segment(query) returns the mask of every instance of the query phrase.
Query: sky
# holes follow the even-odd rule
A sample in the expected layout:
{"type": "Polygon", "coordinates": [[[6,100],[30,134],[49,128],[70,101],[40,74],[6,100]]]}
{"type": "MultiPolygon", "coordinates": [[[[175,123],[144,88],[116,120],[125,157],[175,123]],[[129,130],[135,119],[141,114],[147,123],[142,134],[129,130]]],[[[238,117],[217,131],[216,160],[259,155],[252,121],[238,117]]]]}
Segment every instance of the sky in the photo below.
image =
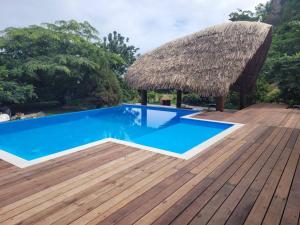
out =
{"type": "Polygon", "coordinates": [[[0,0],[0,30],[10,27],[20,27],[47,22],[53,22],[57,20],[69,20],[74,19],[80,21],[87,21],[99,31],[101,37],[105,36],[110,32],[115,30],[125,36],[130,38],[130,43],[140,48],[140,53],[146,52],[176,38],[198,31],[206,27],[228,21],[228,15],[238,8],[253,10],[257,4],[266,2],[268,0],[0,0]]]}

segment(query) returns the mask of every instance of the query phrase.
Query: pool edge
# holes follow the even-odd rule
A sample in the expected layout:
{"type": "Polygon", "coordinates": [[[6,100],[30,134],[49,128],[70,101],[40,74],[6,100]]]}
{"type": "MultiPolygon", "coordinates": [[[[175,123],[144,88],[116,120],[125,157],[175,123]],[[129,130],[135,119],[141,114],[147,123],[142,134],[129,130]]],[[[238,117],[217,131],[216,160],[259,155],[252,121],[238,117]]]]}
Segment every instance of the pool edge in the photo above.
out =
{"type": "Polygon", "coordinates": [[[32,160],[26,160],[19,157],[10,153],[0,149],[0,159],[1,159],[20,168],[23,168],[31,166],[53,159],[73,153],[93,147],[104,143],[111,142],[148,151],[152,151],[153,152],[170,156],[182,159],[187,160],[199,154],[204,152],[209,149],[209,147],[216,143],[220,141],[227,136],[240,128],[246,124],[223,121],[205,119],[195,118],[194,116],[202,113],[198,111],[192,114],[187,115],[180,117],[183,118],[193,120],[213,122],[227,124],[233,124],[230,128],[225,129],[225,130],[190,149],[184,153],[180,154],[156,148],[134,143],[113,138],[107,138],[76,147],[58,152],[47,156],[42,157],[32,160]]]}

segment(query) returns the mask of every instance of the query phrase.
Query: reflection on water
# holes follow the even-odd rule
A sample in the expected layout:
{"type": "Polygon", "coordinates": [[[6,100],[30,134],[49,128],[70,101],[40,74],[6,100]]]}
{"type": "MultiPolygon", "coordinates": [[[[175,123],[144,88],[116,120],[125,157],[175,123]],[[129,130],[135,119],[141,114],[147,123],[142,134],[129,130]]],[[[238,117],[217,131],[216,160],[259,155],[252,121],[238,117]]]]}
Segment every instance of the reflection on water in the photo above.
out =
{"type": "Polygon", "coordinates": [[[128,122],[134,126],[140,126],[146,128],[153,128],[157,129],[165,127],[174,124],[179,121],[180,117],[187,114],[185,114],[176,112],[177,111],[160,111],[153,109],[144,107],[140,108],[131,108],[129,107],[124,109],[125,117],[132,121],[128,122]]]}
{"type": "Polygon", "coordinates": [[[55,116],[51,117],[46,117],[39,119],[8,123],[0,125],[0,148],[8,152],[29,160],[51,154],[71,148],[96,141],[109,137],[132,142],[138,138],[155,132],[171,126],[179,122],[181,116],[189,114],[194,112],[182,110],[158,109],[152,107],[132,106],[123,105],[125,106],[114,107],[101,110],[94,110],[55,116]]]}

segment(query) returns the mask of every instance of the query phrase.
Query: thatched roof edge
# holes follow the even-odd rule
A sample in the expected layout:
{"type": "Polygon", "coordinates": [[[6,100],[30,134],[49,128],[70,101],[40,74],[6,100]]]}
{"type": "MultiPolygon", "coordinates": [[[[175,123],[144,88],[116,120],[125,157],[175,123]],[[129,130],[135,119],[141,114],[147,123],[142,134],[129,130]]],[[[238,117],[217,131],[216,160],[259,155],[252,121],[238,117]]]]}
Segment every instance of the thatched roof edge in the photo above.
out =
{"type": "Polygon", "coordinates": [[[257,22],[232,22],[214,26],[167,43],[142,56],[129,68],[125,78],[128,85],[137,89],[142,89],[146,90],[153,89],[175,89],[196,92],[204,96],[217,96],[226,95],[230,87],[242,76],[252,76],[256,77],[256,74],[250,74],[250,72],[258,73],[263,63],[271,41],[271,25],[257,22]],[[254,69],[249,69],[249,65],[256,68],[254,69]],[[244,72],[247,68],[247,73],[244,72]]]}

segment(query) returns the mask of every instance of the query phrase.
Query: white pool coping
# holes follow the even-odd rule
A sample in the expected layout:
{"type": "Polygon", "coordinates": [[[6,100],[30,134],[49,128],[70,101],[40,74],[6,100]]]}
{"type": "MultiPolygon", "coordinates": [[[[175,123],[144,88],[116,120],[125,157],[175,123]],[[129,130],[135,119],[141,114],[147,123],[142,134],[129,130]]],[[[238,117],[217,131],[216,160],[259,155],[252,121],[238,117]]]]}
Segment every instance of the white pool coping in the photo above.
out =
{"type": "Polygon", "coordinates": [[[195,115],[201,114],[201,112],[198,112],[181,117],[187,119],[204,121],[220,123],[225,124],[229,124],[234,125],[194,147],[182,154],[175,153],[168,151],[156,148],[134,143],[113,138],[107,138],[69,149],[65,150],[46,156],[42,157],[32,160],[26,160],[0,149],[0,159],[10,163],[20,168],[23,168],[34,165],[53,159],[86,149],[92,147],[105,143],[110,142],[121,144],[131,147],[154,152],[170,156],[187,160],[191,158],[200,153],[202,153],[206,150],[212,145],[218,142],[231,133],[245,125],[243,124],[223,121],[194,118],[195,115]]]}

